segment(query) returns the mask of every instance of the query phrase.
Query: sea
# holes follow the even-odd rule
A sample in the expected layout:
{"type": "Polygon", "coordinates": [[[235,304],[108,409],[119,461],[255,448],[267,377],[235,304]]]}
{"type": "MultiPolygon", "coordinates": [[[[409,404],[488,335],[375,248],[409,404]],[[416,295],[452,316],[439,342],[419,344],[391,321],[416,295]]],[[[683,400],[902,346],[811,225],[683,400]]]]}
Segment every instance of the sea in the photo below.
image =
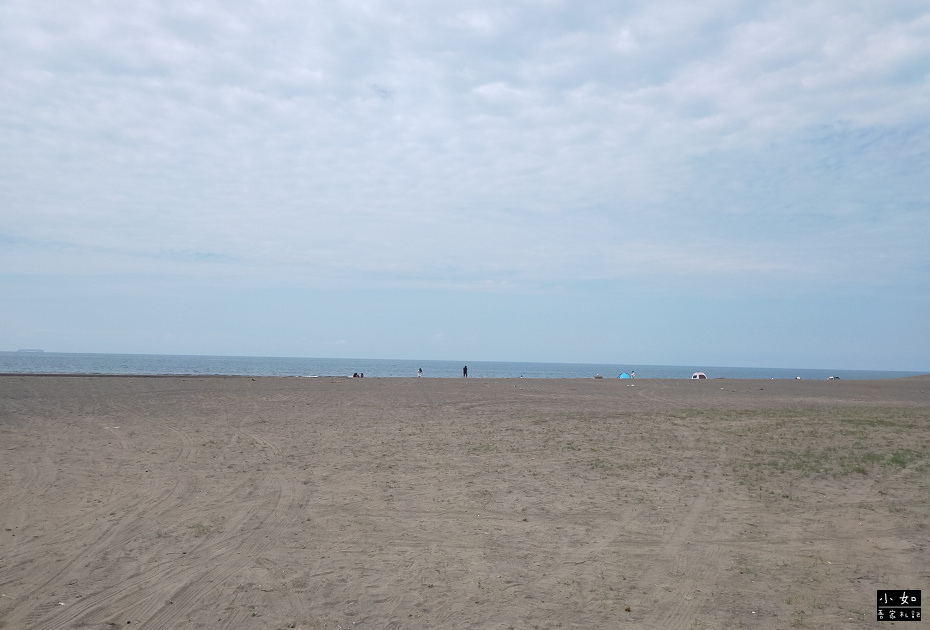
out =
{"type": "Polygon", "coordinates": [[[107,375],[147,375],[317,377],[362,374],[366,377],[389,378],[416,377],[419,368],[424,378],[462,378],[463,367],[467,365],[469,378],[520,378],[559,379],[592,378],[598,374],[606,378],[616,378],[622,373],[635,373],[635,378],[674,379],[689,379],[694,372],[704,372],[708,378],[748,379],[827,379],[831,377],[852,380],[872,380],[917,376],[921,372],[731,367],[698,365],[688,366],[476,361],[456,360],[371,359],[177,355],[69,353],[34,351],[0,352],[0,374],[107,375]]]}

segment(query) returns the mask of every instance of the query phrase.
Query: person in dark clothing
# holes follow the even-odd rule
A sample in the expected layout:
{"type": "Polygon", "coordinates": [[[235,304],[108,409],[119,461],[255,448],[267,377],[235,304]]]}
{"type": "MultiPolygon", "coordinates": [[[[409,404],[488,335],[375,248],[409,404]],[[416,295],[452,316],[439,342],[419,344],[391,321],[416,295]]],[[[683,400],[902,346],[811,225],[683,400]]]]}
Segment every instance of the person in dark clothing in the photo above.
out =
{"type": "Polygon", "coordinates": [[[463,377],[466,378],[467,378],[468,374],[468,372],[467,365],[463,367],[463,377]]]}

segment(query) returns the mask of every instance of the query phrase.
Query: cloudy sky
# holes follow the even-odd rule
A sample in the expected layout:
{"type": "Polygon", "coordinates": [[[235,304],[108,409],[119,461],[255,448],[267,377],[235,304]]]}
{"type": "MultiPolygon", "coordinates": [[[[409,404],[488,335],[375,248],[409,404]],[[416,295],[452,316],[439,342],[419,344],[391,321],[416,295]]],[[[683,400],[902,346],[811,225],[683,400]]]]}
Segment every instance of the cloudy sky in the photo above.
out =
{"type": "Polygon", "coordinates": [[[561,2],[557,1],[215,2],[3,0],[0,14],[0,350],[35,347],[53,351],[535,361],[930,370],[930,9],[924,0],[561,2]]]}

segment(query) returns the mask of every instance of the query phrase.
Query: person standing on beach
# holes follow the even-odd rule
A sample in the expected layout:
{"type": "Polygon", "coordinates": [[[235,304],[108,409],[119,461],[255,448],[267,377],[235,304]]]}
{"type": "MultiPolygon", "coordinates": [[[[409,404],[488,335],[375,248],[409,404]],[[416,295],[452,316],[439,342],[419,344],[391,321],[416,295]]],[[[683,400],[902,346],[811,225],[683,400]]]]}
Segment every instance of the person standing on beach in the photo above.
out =
{"type": "Polygon", "coordinates": [[[463,377],[466,378],[468,377],[467,365],[463,367],[463,377]]]}
{"type": "Polygon", "coordinates": [[[422,368],[418,368],[417,375],[418,378],[422,376],[422,368]]]}

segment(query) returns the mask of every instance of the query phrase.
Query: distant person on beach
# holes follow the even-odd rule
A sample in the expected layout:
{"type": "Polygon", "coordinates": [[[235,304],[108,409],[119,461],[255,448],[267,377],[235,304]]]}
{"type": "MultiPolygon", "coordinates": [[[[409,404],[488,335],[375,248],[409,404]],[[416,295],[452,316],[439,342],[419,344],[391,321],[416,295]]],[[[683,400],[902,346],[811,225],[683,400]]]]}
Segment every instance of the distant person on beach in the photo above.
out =
{"type": "Polygon", "coordinates": [[[463,367],[463,377],[466,378],[467,378],[468,374],[468,372],[467,365],[463,367]]]}
{"type": "Polygon", "coordinates": [[[631,374],[631,378],[635,378],[635,371],[632,371],[631,374]]]}
{"type": "Polygon", "coordinates": [[[418,378],[422,376],[422,368],[418,368],[417,375],[418,378]]]}

